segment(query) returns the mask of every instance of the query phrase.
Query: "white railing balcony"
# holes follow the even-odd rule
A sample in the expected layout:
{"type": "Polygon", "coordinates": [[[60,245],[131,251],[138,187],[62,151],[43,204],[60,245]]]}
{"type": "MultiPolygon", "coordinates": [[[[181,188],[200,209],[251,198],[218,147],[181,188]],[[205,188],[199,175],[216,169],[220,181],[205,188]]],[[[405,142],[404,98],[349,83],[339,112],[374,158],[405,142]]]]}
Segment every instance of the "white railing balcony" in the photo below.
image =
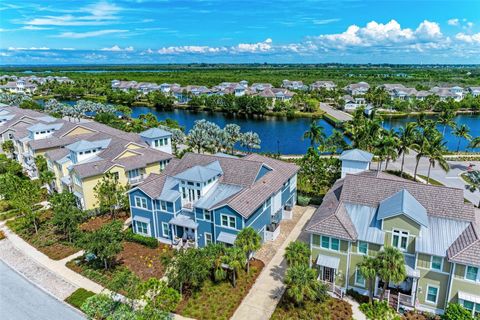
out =
{"type": "MultiPolygon", "coordinates": [[[[383,300],[386,300],[388,303],[390,300],[390,290],[386,289],[388,290],[385,290],[385,293],[383,297],[383,300]]],[[[380,298],[382,294],[383,290],[383,288],[378,288],[377,295],[373,298],[376,300],[380,300],[380,298]]]]}
{"type": "Polygon", "coordinates": [[[415,306],[415,302],[412,295],[408,295],[400,293],[398,293],[398,300],[397,307],[397,311],[399,310],[401,306],[409,307],[413,308],[415,306]]]}
{"type": "Polygon", "coordinates": [[[144,180],[144,175],[142,174],[135,177],[129,178],[128,177],[129,184],[135,184],[139,183],[144,180]]]}
{"type": "Polygon", "coordinates": [[[275,224],[276,228],[273,230],[272,230],[267,227],[265,233],[265,240],[269,241],[273,241],[276,240],[280,233],[281,229],[279,224],[275,224]]]}
{"type": "Polygon", "coordinates": [[[339,298],[343,298],[344,293],[340,286],[338,286],[331,282],[323,280],[320,279],[320,277],[319,277],[319,281],[327,286],[327,290],[331,292],[335,295],[339,297],[339,298]]]}

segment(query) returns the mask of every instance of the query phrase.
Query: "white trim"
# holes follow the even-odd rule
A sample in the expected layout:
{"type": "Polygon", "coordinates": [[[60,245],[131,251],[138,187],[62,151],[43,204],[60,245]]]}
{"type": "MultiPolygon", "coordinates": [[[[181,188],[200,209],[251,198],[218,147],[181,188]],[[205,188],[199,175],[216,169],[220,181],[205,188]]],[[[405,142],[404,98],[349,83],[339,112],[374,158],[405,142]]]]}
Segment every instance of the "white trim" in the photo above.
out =
{"type": "Polygon", "coordinates": [[[134,196],[134,205],[131,207],[148,210],[148,205],[147,198],[139,196],[134,196]],[[145,200],[145,207],[141,206],[137,206],[137,200],[140,200],[140,204],[143,205],[142,199],[143,200],[145,200]]]}
{"type": "Polygon", "coordinates": [[[438,286],[436,286],[428,284],[427,285],[425,293],[425,302],[431,304],[437,305],[438,301],[438,297],[440,292],[440,287],[438,286]],[[437,290],[436,293],[435,300],[434,302],[429,300],[428,299],[429,292],[429,288],[435,288],[437,290]]]}
{"type": "Polygon", "coordinates": [[[354,285],[357,286],[362,287],[360,288],[365,288],[366,284],[366,281],[365,276],[364,278],[362,274],[361,276],[363,277],[364,281],[364,283],[363,284],[358,282],[357,281],[357,273],[358,275],[360,271],[359,270],[357,266],[355,269],[354,281],[354,285]]]}
{"type": "Polygon", "coordinates": [[[163,222],[161,223],[162,225],[162,236],[167,238],[171,238],[171,231],[170,226],[167,222],[163,222]],[[165,229],[166,231],[167,229],[169,234],[167,234],[165,233],[165,229]],[[166,225],[166,230],[165,228],[166,225]]]}
{"type": "Polygon", "coordinates": [[[220,225],[221,227],[234,230],[238,230],[237,227],[236,216],[227,214],[220,214],[221,222],[220,220],[220,225]],[[223,225],[223,218],[224,216],[227,217],[228,221],[227,222],[228,225],[227,226],[223,225]],[[229,218],[233,218],[235,223],[235,227],[231,227],[229,218]]]}
{"type": "Polygon", "coordinates": [[[410,233],[408,230],[404,230],[395,228],[396,229],[392,229],[391,234],[392,232],[391,242],[391,246],[396,248],[403,252],[404,251],[408,251],[408,242],[410,237],[410,233]],[[406,247],[404,248],[403,249],[401,245],[402,241],[402,237],[403,238],[406,237],[406,247]],[[398,246],[396,246],[393,244],[395,235],[398,235],[398,246]],[[394,231],[398,231],[398,233],[397,233],[394,231]],[[405,232],[406,234],[406,235],[404,234],[405,232]]]}
{"type": "Polygon", "coordinates": [[[473,266],[465,265],[465,270],[464,277],[463,281],[464,280],[471,283],[476,283],[480,281],[480,268],[478,267],[473,266]],[[468,268],[476,268],[477,270],[476,278],[475,280],[469,279],[467,278],[467,274],[468,268]]]}
{"type": "Polygon", "coordinates": [[[156,224],[156,220],[154,206],[154,201],[155,200],[151,199],[152,211],[152,215],[154,231],[154,237],[157,238],[157,232],[158,232],[156,224]]]}
{"type": "Polygon", "coordinates": [[[340,252],[341,250],[341,240],[338,238],[332,237],[330,236],[320,235],[320,247],[325,250],[327,250],[335,252],[340,252]],[[322,238],[325,237],[329,238],[329,247],[327,248],[323,247],[322,242],[322,238]],[[332,249],[332,239],[338,240],[338,250],[334,249],[332,249]]]}
{"type": "Polygon", "coordinates": [[[444,261],[444,257],[432,255],[430,257],[430,268],[432,271],[436,271],[443,272],[444,261]],[[441,258],[441,260],[440,269],[433,268],[433,260],[434,256],[436,258],[441,258]]]}
{"type": "Polygon", "coordinates": [[[151,236],[151,232],[150,223],[148,223],[140,221],[135,220],[135,229],[136,233],[145,236],[151,236]],[[140,224],[141,223],[146,225],[147,233],[141,232],[139,231],[138,224],[140,224]]]}
{"type": "Polygon", "coordinates": [[[207,240],[207,235],[210,235],[211,239],[210,237],[210,243],[211,243],[215,242],[213,241],[213,237],[212,233],[206,232],[204,232],[204,240],[205,238],[204,242],[206,247],[208,245],[207,240]]]}
{"type": "Polygon", "coordinates": [[[369,248],[369,243],[365,241],[359,241],[361,240],[357,241],[357,254],[364,255],[368,256],[369,248]],[[368,246],[367,247],[366,253],[361,252],[360,249],[360,243],[364,243],[368,246]]]}

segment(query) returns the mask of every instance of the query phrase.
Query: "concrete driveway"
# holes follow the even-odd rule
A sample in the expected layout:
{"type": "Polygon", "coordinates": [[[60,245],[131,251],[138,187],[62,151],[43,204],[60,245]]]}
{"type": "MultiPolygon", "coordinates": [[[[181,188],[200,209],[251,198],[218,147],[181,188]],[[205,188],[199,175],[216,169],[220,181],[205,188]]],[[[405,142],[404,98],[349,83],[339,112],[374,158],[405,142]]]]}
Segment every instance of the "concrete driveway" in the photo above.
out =
{"type": "Polygon", "coordinates": [[[6,320],[46,320],[59,319],[78,320],[85,319],[81,314],[72,308],[48,294],[31,283],[13,270],[0,260],[0,309],[1,319],[6,320]]]}

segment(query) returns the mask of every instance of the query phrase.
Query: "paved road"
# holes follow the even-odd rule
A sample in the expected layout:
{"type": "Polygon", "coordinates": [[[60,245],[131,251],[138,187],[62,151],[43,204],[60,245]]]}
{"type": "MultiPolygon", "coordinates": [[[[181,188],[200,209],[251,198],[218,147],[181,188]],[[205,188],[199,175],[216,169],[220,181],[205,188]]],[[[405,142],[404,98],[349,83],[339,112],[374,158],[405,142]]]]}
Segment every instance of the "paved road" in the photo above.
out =
{"type": "Polygon", "coordinates": [[[71,320],[80,320],[85,318],[82,315],[63,303],[41,290],[14,271],[0,260],[0,312],[2,320],[50,320],[54,319],[71,320]]]}
{"type": "Polygon", "coordinates": [[[352,120],[353,116],[348,113],[333,108],[328,104],[324,103],[320,103],[320,109],[328,114],[332,116],[340,121],[344,122],[347,121],[352,120]]]}
{"type": "MultiPolygon", "coordinates": [[[[466,171],[467,167],[470,163],[474,164],[476,169],[480,169],[480,161],[448,161],[451,170],[446,174],[438,165],[436,167],[431,169],[430,177],[442,183],[447,186],[458,188],[464,190],[464,197],[474,204],[479,206],[480,200],[480,192],[477,190],[473,193],[464,188],[466,184],[460,176],[460,174],[466,171]]],[[[405,157],[405,171],[409,173],[413,174],[416,161],[414,152],[410,152],[410,154],[405,157]]],[[[429,164],[427,158],[422,158],[419,164],[418,170],[418,174],[427,176],[429,164]]],[[[396,162],[389,164],[389,169],[395,169],[399,170],[401,165],[401,157],[396,162]]],[[[372,164],[372,168],[375,168],[375,164],[372,164]]]]}

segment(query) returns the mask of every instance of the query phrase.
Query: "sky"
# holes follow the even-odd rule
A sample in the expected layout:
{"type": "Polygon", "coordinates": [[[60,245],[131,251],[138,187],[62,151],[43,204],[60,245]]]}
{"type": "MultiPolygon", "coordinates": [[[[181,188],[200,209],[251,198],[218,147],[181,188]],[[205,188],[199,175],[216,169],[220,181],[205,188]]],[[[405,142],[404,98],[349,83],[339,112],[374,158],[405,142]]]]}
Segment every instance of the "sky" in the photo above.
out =
{"type": "Polygon", "coordinates": [[[66,1],[52,0],[30,1],[0,0],[0,65],[81,64],[189,63],[393,63],[416,64],[480,64],[480,0],[439,0],[435,1],[409,0],[277,0],[273,1],[257,0],[160,0],[156,1],[138,0],[122,0],[66,1]]]}

